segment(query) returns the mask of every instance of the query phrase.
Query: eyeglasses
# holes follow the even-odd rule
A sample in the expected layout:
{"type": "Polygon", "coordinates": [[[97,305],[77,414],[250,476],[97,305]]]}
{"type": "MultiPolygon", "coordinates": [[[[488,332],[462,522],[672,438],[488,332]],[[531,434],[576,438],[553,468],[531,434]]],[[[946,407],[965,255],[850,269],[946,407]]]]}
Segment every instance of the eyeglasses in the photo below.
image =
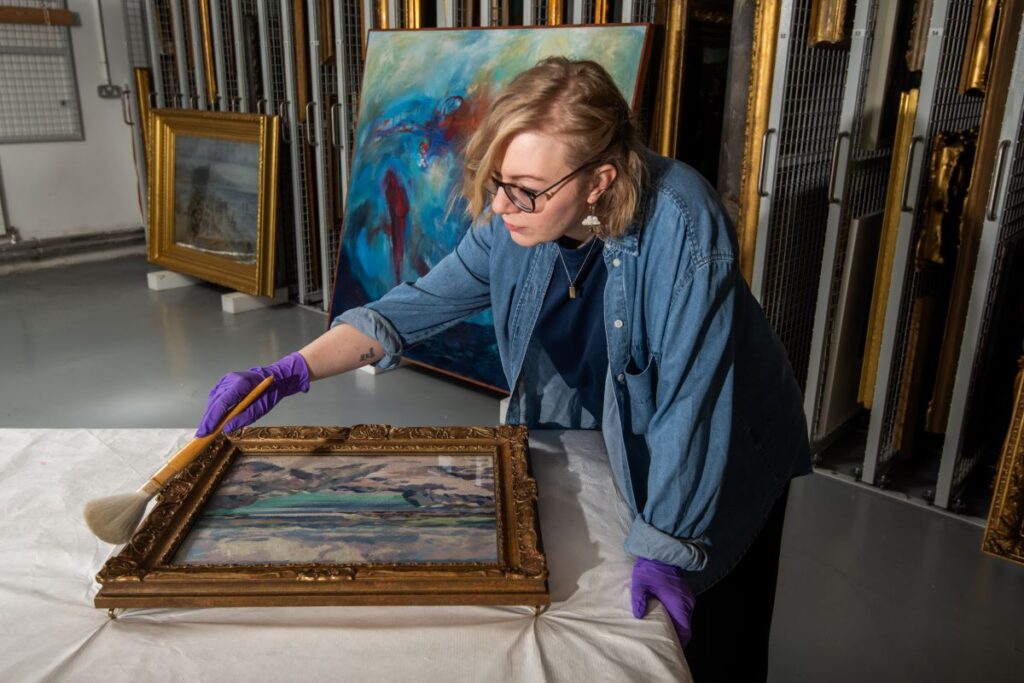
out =
{"type": "Polygon", "coordinates": [[[598,163],[597,158],[579,167],[561,178],[543,190],[533,191],[515,184],[504,182],[492,175],[484,189],[493,196],[499,189],[503,190],[509,200],[518,208],[526,213],[534,213],[543,209],[543,201],[538,208],[538,199],[548,200],[556,193],[551,191],[566,182],[583,170],[598,163]]]}

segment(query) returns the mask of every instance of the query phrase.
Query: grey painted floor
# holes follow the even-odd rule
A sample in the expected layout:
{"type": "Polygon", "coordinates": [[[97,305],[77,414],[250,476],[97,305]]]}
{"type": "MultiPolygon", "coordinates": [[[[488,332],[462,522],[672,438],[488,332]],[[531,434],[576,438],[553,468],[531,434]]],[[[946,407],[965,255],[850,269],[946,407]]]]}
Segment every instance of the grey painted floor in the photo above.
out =
{"type": "MultiPolygon", "coordinates": [[[[981,528],[819,474],[794,482],[788,508],[773,633],[771,675],[772,681],[1019,681],[1024,673],[1024,569],[980,553],[981,528]]],[[[324,329],[326,316],[291,305],[233,316],[220,312],[220,288],[204,285],[155,293],[146,289],[144,260],[135,257],[0,277],[0,427],[193,427],[205,405],[205,394],[224,372],[270,362],[297,348],[324,329]]],[[[351,424],[370,421],[397,424],[495,424],[499,405],[495,397],[408,367],[376,376],[357,373],[316,383],[308,395],[289,398],[264,420],[264,424],[351,424]]]]}

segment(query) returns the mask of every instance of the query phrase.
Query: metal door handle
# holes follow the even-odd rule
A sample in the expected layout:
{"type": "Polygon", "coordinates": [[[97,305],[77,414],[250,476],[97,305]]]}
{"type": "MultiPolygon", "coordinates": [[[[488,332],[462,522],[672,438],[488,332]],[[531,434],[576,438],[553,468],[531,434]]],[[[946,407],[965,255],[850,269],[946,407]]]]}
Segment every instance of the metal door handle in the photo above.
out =
{"type": "Polygon", "coordinates": [[[338,109],[341,105],[340,103],[333,103],[329,109],[330,123],[331,145],[336,149],[340,149],[342,148],[339,141],[337,113],[338,109]]]}
{"type": "Polygon", "coordinates": [[[910,212],[914,209],[908,205],[908,197],[910,193],[910,181],[913,175],[913,162],[915,155],[915,151],[918,144],[923,144],[924,138],[920,136],[915,136],[912,140],[909,149],[906,164],[900,208],[901,212],[910,212]]]}
{"type": "Polygon", "coordinates": [[[311,101],[306,104],[305,111],[306,120],[305,125],[305,136],[307,144],[311,147],[316,147],[315,135],[311,140],[310,134],[313,129],[314,123],[313,116],[310,112],[310,107],[315,107],[317,103],[315,101],[311,101]]]}
{"type": "Polygon", "coordinates": [[[259,98],[256,102],[256,111],[265,114],[269,114],[271,113],[268,109],[269,102],[268,102],[267,98],[259,98]]]}
{"type": "Polygon", "coordinates": [[[280,125],[282,142],[289,144],[291,140],[289,133],[290,129],[289,124],[287,107],[289,103],[289,100],[282,100],[278,105],[277,109],[280,125]]]}
{"type": "Polygon", "coordinates": [[[834,143],[833,154],[827,193],[828,203],[841,203],[841,198],[835,198],[836,181],[838,173],[839,161],[842,139],[850,139],[850,133],[845,131],[838,134],[834,143]]]}
{"type": "Polygon", "coordinates": [[[769,128],[764,134],[762,139],[760,164],[757,185],[758,196],[764,198],[769,196],[765,190],[764,185],[767,162],[768,143],[770,136],[774,135],[777,131],[773,128],[769,128]]]}
{"type": "Polygon", "coordinates": [[[1002,179],[1007,150],[1010,148],[1011,144],[1010,140],[1002,140],[999,145],[995,167],[995,174],[990,188],[987,208],[986,213],[986,219],[990,221],[996,220],[996,210],[1002,190],[1002,179]]]}
{"type": "Polygon", "coordinates": [[[125,125],[134,126],[134,123],[131,118],[130,93],[127,87],[123,87],[121,94],[122,114],[125,125]]]}

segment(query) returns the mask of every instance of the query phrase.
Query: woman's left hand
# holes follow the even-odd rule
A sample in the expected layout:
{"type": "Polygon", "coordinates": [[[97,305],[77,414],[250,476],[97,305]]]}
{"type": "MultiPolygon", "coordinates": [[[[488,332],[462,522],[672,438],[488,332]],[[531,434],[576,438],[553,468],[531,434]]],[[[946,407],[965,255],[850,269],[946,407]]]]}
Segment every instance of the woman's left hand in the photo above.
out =
{"type": "Polygon", "coordinates": [[[660,601],[668,613],[673,623],[681,646],[685,649],[692,635],[691,624],[691,617],[695,602],[695,597],[680,569],[672,565],[645,558],[637,558],[632,572],[631,587],[631,601],[634,618],[643,618],[647,611],[649,598],[653,597],[660,601]]]}

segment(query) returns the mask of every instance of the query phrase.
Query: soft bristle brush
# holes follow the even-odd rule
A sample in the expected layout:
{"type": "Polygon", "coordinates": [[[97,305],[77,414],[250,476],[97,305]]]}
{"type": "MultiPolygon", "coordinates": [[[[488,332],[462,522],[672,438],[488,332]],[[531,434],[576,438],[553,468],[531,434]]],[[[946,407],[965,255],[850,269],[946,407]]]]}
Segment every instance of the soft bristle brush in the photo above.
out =
{"type": "Polygon", "coordinates": [[[163,487],[166,482],[192,462],[206,446],[220,434],[226,424],[242,412],[265,391],[273,381],[273,377],[267,377],[250,391],[221,421],[213,432],[203,437],[196,437],[171,458],[136,492],[116,495],[93,500],[86,504],[84,510],[85,521],[92,532],[103,541],[113,544],[127,543],[140,522],[149,501],[163,487]]]}

